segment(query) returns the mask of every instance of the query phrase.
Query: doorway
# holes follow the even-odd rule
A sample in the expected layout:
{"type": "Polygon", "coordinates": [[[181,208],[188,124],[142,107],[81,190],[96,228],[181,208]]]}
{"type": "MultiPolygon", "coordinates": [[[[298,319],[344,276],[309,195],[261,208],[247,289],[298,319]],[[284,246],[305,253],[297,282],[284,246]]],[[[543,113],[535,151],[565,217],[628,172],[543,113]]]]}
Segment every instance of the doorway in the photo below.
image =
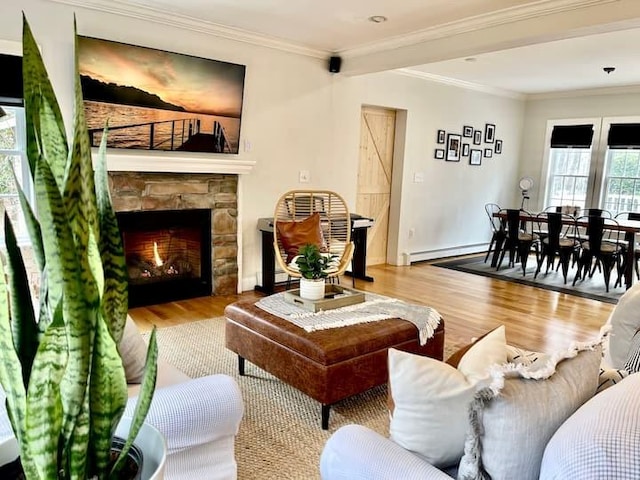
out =
{"type": "Polygon", "coordinates": [[[397,111],[379,107],[363,106],[361,110],[361,131],[356,208],[356,213],[374,219],[374,224],[367,234],[367,265],[375,265],[387,263],[388,235],[392,182],[396,116],[397,111]]]}

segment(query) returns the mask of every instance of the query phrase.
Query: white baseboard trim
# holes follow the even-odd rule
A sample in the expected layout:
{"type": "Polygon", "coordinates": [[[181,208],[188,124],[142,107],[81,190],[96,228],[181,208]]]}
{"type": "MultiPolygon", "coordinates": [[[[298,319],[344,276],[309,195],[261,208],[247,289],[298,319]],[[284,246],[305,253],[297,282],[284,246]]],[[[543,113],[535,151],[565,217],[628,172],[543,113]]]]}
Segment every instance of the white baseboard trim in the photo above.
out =
{"type": "Polygon", "coordinates": [[[455,247],[425,251],[415,252],[410,252],[410,263],[441,258],[464,255],[478,253],[486,252],[489,244],[479,244],[455,247]]]}

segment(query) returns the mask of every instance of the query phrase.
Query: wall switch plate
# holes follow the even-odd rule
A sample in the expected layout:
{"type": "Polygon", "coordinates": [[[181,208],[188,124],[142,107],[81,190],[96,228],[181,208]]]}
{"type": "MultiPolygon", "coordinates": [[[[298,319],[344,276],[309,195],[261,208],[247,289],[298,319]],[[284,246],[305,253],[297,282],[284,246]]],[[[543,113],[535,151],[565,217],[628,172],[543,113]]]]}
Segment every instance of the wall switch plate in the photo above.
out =
{"type": "Polygon", "coordinates": [[[310,171],[308,170],[300,170],[299,173],[299,183],[309,183],[310,181],[310,171]]]}
{"type": "Polygon", "coordinates": [[[415,172],[414,175],[414,183],[423,183],[424,181],[424,176],[423,172],[415,172]]]}

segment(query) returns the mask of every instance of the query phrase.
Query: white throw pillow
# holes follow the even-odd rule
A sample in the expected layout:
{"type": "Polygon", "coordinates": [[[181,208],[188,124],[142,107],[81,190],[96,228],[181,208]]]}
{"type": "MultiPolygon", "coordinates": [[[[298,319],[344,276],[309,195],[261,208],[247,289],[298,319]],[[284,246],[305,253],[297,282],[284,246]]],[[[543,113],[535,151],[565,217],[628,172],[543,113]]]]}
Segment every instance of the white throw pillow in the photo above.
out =
{"type": "Polygon", "coordinates": [[[500,326],[487,334],[471,346],[460,360],[457,368],[438,360],[389,348],[389,381],[391,410],[390,437],[396,443],[420,456],[437,467],[446,467],[456,464],[462,457],[468,422],[467,410],[477,388],[488,379],[489,366],[506,362],[506,343],[504,326],[500,326]]]}
{"type": "Polygon", "coordinates": [[[637,330],[640,329],[640,283],[636,283],[633,287],[626,291],[620,299],[611,314],[607,322],[611,327],[611,331],[608,340],[605,340],[605,356],[603,362],[604,368],[610,368],[619,369],[623,368],[627,359],[632,340],[637,330]]]}

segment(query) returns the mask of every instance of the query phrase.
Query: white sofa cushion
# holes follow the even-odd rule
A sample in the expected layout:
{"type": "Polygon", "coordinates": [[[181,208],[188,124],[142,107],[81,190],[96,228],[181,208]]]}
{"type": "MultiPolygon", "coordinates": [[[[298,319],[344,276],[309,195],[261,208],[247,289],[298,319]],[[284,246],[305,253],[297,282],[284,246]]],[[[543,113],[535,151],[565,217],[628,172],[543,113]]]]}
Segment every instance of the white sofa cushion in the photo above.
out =
{"type": "Polygon", "coordinates": [[[471,430],[466,442],[464,456],[460,462],[459,479],[464,480],[487,478],[494,480],[537,480],[541,461],[546,444],[560,425],[580,406],[595,393],[598,383],[599,368],[601,360],[601,345],[597,343],[572,347],[566,351],[541,357],[542,364],[537,366],[535,361],[530,366],[509,364],[494,372],[494,381],[491,386],[478,392],[469,410],[471,430]]]}
{"type": "Polygon", "coordinates": [[[127,315],[124,331],[120,342],[118,348],[124,366],[126,379],[128,384],[136,384],[141,383],[144,375],[146,359],[147,346],[140,334],[134,322],[131,317],[127,315]]]}
{"type": "Polygon", "coordinates": [[[625,480],[635,480],[640,478],[640,403],[640,374],[633,374],[589,400],[566,421],[559,428],[548,443],[541,463],[540,480],[564,480],[569,479],[592,480],[608,479],[625,480]]]}
{"type": "Polygon", "coordinates": [[[619,369],[623,368],[627,359],[632,340],[636,331],[640,328],[640,283],[636,283],[633,287],[626,291],[620,299],[611,314],[607,322],[611,327],[608,343],[605,343],[605,355],[603,363],[605,368],[610,368],[619,369]]]}
{"type": "Polygon", "coordinates": [[[467,410],[475,392],[477,384],[487,377],[488,367],[496,363],[504,363],[506,359],[505,327],[501,326],[486,335],[471,346],[460,360],[457,369],[441,361],[389,348],[389,385],[392,407],[390,423],[390,436],[393,441],[404,448],[417,454],[435,466],[444,467],[457,463],[462,455],[467,427],[467,410]]]}

